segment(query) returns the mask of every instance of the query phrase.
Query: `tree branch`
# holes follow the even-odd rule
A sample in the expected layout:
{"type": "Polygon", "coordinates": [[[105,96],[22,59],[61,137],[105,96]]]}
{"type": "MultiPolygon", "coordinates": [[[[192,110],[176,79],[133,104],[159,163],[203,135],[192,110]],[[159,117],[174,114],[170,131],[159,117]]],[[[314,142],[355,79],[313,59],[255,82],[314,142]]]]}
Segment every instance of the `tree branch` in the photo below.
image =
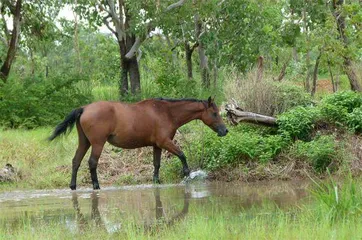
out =
{"type": "Polygon", "coordinates": [[[175,8],[182,6],[186,1],[187,0],[181,0],[177,2],[170,5],[166,8],[166,11],[169,11],[175,8]]]}
{"type": "MultiPolygon", "coordinates": [[[[118,39],[118,40],[122,40],[124,38],[125,34],[122,27],[123,26],[123,22],[121,20],[117,15],[117,12],[116,12],[114,0],[107,0],[108,5],[110,9],[109,10],[109,11],[105,9],[105,11],[109,12],[112,19],[113,23],[115,27],[115,30],[112,31],[112,33],[117,33],[115,34],[118,39]]],[[[119,10],[122,11],[122,9],[119,10]]],[[[122,15],[122,13],[119,14],[122,15]]],[[[108,25],[107,28],[109,28],[108,25]]]]}
{"type": "Polygon", "coordinates": [[[8,29],[6,20],[3,14],[1,14],[2,19],[4,26],[4,30],[6,38],[7,45],[6,43],[7,46],[8,44],[8,42],[10,38],[10,34],[9,29],[8,29]]]}
{"type": "Polygon", "coordinates": [[[130,59],[135,55],[139,48],[141,44],[141,39],[138,37],[137,36],[135,42],[132,47],[129,51],[125,56],[126,58],[130,59]]]}
{"type": "MultiPolygon", "coordinates": [[[[148,23],[147,29],[147,33],[145,34],[141,37],[137,37],[134,44],[125,56],[126,58],[131,59],[135,55],[139,48],[141,44],[148,36],[148,34],[155,29],[153,28],[152,21],[148,23]]],[[[166,12],[167,12],[177,7],[179,7],[183,5],[186,1],[187,0],[181,0],[177,2],[168,6],[165,11],[166,12]]],[[[113,0],[108,0],[108,2],[113,2],[113,0]]],[[[111,10],[112,12],[112,8],[111,6],[111,10]]],[[[117,31],[118,33],[118,30],[117,31]]]]}
{"type": "Polygon", "coordinates": [[[227,104],[225,108],[227,112],[227,116],[229,120],[230,120],[232,124],[236,125],[240,122],[248,122],[260,125],[263,125],[273,127],[277,127],[276,118],[272,117],[244,111],[235,104],[227,104]]]}
{"type": "Polygon", "coordinates": [[[109,15],[103,18],[103,22],[110,31],[115,35],[117,35],[117,33],[109,24],[108,20],[107,19],[111,16],[109,15]]]}

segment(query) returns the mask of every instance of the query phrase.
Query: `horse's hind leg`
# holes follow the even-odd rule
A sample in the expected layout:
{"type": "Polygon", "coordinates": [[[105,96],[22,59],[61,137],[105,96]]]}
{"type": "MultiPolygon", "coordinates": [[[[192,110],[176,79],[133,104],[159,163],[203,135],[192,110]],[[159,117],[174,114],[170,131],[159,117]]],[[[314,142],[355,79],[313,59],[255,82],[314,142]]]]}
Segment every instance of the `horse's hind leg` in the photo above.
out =
{"type": "Polygon", "coordinates": [[[160,184],[159,175],[160,163],[161,159],[161,155],[162,149],[156,146],[153,149],[153,157],[154,171],[153,182],[156,183],[160,184]]]}
{"type": "Polygon", "coordinates": [[[92,181],[93,187],[94,190],[99,189],[100,189],[97,174],[97,167],[99,158],[103,149],[103,147],[105,143],[105,141],[102,143],[92,144],[92,148],[91,155],[89,159],[89,167],[92,181]]]}
{"type": "Polygon", "coordinates": [[[77,123],[78,136],[78,140],[79,144],[74,157],[72,161],[72,175],[70,185],[69,185],[72,190],[75,190],[76,188],[76,183],[77,173],[82,160],[84,157],[90,146],[90,142],[89,141],[85,135],[80,125],[77,123]]]}

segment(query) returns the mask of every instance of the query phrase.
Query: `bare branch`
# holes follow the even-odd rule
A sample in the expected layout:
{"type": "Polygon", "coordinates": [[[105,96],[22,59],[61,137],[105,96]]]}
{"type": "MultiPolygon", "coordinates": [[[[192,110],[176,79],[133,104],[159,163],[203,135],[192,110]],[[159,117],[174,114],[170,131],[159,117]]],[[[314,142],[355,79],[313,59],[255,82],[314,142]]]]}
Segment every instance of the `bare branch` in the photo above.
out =
{"type": "Polygon", "coordinates": [[[129,59],[130,59],[135,55],[139,48],[141,44],[141,40],[138,36],[135,41],[135,42],[132,47],[126,55],[125,57],[129,59]]]}
{"type": "Polygon", "coordinates": [[[139,62],[142,56],[142,52],[141,49],[138,49],[137,62],[139,62]]]}
{"type": "MultiPolygon", "coordinates": [[[[4,26],[4,30],[6,38],[6,41],[9,41],[10,37],[10,34],[9,29],[8,29],[6,20],[3,14],[1,14],[2,19],[4,26]]],[[[8,45],[7,43],[6,45],[8,45]]]]}
{"type": "MultiPolygon", "coordinates": [[[[110,9],[109,11],[114,25],[115,26],[115,30],[112,31],[113,33],[116,32],[116,35],[119,40],[121,40],[124,38],[125,34],[122,27],[123,26],[123,22],[121,20],[118,16],[116,11],[115,4],[113,0],[107,0],[108,5],[110,9]]],[[[122,11],[121,8],[120,11],[122,11]]],[[[119,14],[122,15],[122,13],[119,14]]],[[[108,29],[108,26],[107,27],[108,29]]]]}
{"type": "Polygon", "coordinates": [[[103,18],[103,22],[110,31],[115,35],[117,35],[116,31],[110,26],[108,20],[107,20],[110,16],[109,15],[103,18]]]}
{"type": "Polygon", "coordinates": [[[199,46],[199,42],[198,42],[194,43],[195,44],[191,47],[191,51],[194,51],[196,47],[197,48],[199,46]]]}
{"type": "Polygon", "coordinates": [[[169,11],[175,8],[182,6],[186,1],[187,0],[181,0],[177,2],[170,5],[166,8],[166,11],[169,11]]]}

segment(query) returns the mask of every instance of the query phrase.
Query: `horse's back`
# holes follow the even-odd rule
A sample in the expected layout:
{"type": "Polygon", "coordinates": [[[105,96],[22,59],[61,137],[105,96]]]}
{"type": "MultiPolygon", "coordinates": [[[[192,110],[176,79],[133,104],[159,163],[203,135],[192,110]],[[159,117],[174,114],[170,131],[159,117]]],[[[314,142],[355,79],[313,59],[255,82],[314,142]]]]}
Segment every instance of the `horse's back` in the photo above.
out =
{"type": "Polygon", "coordinates": [[[92,103],[84,107],[83,113],[80,119],[81,126],[86,135],[91,142],[103,141],[105,139],[114,145],[125,148],[132,148],[149,145],[153,145],[158,126],[160,123],[160,116],[157,105],[151,100],[147,100],[132,104],[117,102],[102,101],[92,103]]]}

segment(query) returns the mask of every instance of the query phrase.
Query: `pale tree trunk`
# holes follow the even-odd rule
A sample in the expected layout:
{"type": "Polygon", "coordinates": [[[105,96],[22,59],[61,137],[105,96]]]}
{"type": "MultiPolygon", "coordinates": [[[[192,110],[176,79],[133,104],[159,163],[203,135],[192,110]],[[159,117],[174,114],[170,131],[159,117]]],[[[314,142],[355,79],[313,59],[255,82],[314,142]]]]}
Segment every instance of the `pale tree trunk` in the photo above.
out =
{"type": "MultiPolygon", "coordinates": [[[[74,24],[74,47],[76,54],[76,64],[79,75],[80,74],[82,73],[82,65],[79,46],[78,28],[78,18],[77,14],[75,10],[73,10],[74,24]]],[[[75,0],[74,5],[77,6],[77,0],[75,0]]]]}
{"type": "Polygon", "coordinates": [[[240,122],[247,122],[256,124],[261,125],[273,127],[277,127],[277,122],[276,118],[272,117],[245,111],[239,107],[236,103],[232,104],[228,104],[224,107],[227,113],[227,117],[230,122],[235,125],[236,125],[240,122]]]}
{"type": "Polygon", "coordinates": [[[17,50],[18,44],[21,29],[21,16],[22,0],[17,0],[15,6],[11,11],[13,16],[13,28],[12,30],[10,42],[5,60],[0,70],[0,77],[4,83],[6,83],[11,69],[12,64],[15,58],[15,55],[17,50]]]}
{"type": "Polygon", "coordinates": [[[298,53],[296,47],[293,47],[292,50],[293,54],[293,58],[295,62],[299,62],[299,58],[298,53]]]}
{"type": "Polygon", "coordinates": [[[261,82],[263,78],[264,66],[264,58],[263,56],[259,56],[258,59],[257,74],[257,81],[260,82],[261,82]]]}
{"type": "Polygon", "coordinates": [[[321,56],[322,54],[322,50],[320,50],[320,52],[316,60],[313,73],[313,84],[311,94],[311,96],[314,96],[316,92],[317,83],[318,73],[318,69],[320,61],[321,56]]]}
{"type": "Polygon", "coordinates": [[[172,61],[173,65],[177,65],[177,55],[175,51],[175,47],[172,46],[170,38],[168,35],[165,35],[165,36],[167,43],[168,47],[171,49],[172,55],[172,61]]]}
{"type": "MultiPolygon", "coordinates": [[[[346,27],[345,22],[345,18],[342,13],[341,9],[343,6],[344,0],[333,0],[334,16],[336,20],[337,26],[340,36],[340,38],[344,46],[348,53],[348,39],[345,33],[345,29],[346,27]]],[[[351,90],[360,92],[362,90],[358,80],[357,74],[354,71],[351,58],[349,57],[347,52],[347,54],[343,56],[344,59],[343,64],[344,70],[349,80],[351,88],[351,90]]]]}
{"type": "Polygon", "coordinates": [[[185,54],[187,69],[187,75],[189,79],[192,79],[193,78],[192,63],[192,51],[190,45],[187,41],[185,41],[184,46],[185,50],[185,54]]]}
{"type": "Polygon", "coordinates": [[[307,73],[304,86],[305,86],[305,89],[308,93],[310,90],[310,79],[311,73],[310,54],[310,39],[307,22],[307,19],[306,10],[304,6],[302,13],[303,17],[303,24],[304,32],[306,36],[306,51],[307,49],[306,57],[306,61],[307,73]]]}
{"type": "Polygon", "coordinates": [[[193,51],[194,53],[194,49],[200,45],[197,43],[196,43],[191,47],[188,41],[185,40],[184,46],[185,52],[185,56],[187,68],[187,75],[189,79],[192,79],[193,77],[192,57],[193,51]]]}
{"type": "Polygon", "coordinates": [[[329,59],[327,62],[330,75],[332,86],[334,94],[337,90],[337,85],[334,79],[333,73],[331,67],[331,63],[329,59]]]}
{"type": "Polygon", "coordinates": [[[198,49],[200,65],[200,68],[202,83],[204,87],[209,88],[210,86],[210,76],[208,64],[208,59],[205,53],[205,50],[202,42],[200,39],[200,38],[202,34],[202,23],[200,19],[198,14],[195,14],[194,18],[195,22],[195,26],[196,38],[198,42],[198,49]]]}
{"type": "Polygon", "coordinates": [[[218,71],[217,60],[215,57],[213,65],[213,86],[215,90],[217,87],[218,71]]]}
{"type": "Polygon", "coordinates": [[[282,81],[285,76],[287,67],[288,66],[291,59],[291,56],[289,56],[283,65],[281,70],[277,79],[277,81],[280,81],[278,82],[282,81]]]}

